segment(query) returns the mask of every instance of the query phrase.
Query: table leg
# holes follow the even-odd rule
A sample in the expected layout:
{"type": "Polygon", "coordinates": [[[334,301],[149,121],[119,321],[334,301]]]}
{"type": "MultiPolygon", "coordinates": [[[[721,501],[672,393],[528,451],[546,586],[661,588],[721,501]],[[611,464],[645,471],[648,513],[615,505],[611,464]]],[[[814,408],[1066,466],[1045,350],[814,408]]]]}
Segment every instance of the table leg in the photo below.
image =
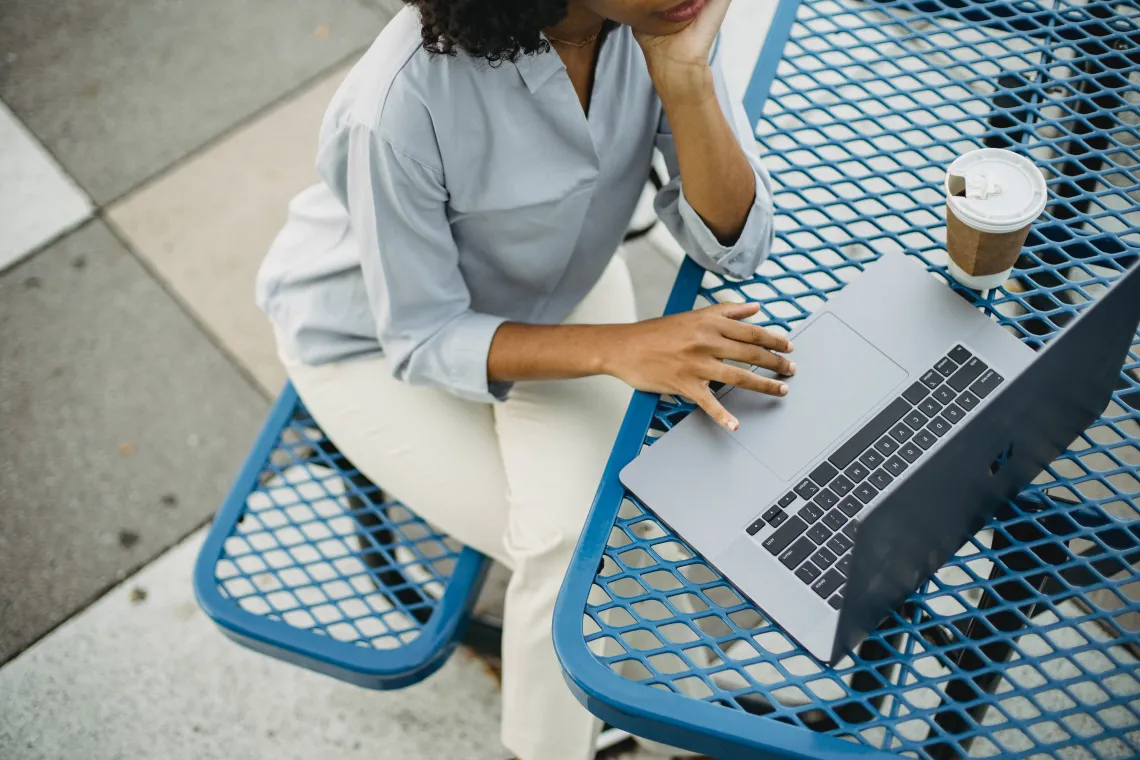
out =
{"type": "MultiPolygon", "coordinates": [[[[852,692],[863,693],[882,689],[885,683],[889,683],[894,675],[890,671],[896,668],[896,654],[900,650],[906,634],[900,632],[886,638],[886,646],[875,640],[866,640],[859,648],[859,654],[862,659],[870,663],[887,660],[888,664],[858,671],[853,677],[849,688],[852,692]]],[[[835,712],[846,722],[851,723],[867,722],[875,718],[887,696],[881,695],[868,700],[873,712],[869,711],[859,701],[840,706],[835,712]]],[[[913,605],[905,603],[899,613],[905,619],[910,619],[914,615],[913,605]]],[[[893,620],[889,620],[887,625],[894,625],[893,620]]]]}
{"type": "Polygon", "coordinates": [[[403,575],[390,555],[390,549],[396,542],[395,536],[378,513],[385,498],[381,490],[359,472],[329,439],[324,438],[315,446],[341,475],[350,487],[347,497],[351,515],[360,528],[357,538],[361,561],[367,566],[374,577],[378,589],[395,597],[421,625],[427,622],[434,608],[433,600],[429,599],[403,575]]]}
{"type": "MultiPolygon", "coordinates": [[[[373,575],[378,588],[393,595],[421,625],[427,623],[435,607],[434,601],[423,594],[416,585],[409,582],[389,553],[396,542],[395,534],[385,524],[378,513],[380,506],[386,499],[381,489],[356,470],[347,459],[328,439],[324,438],[315,446],[362,496],[350,491],[347,498],[352,516],[360,529],[357,540],[361,560],[373,575]]],[[[483,654],[497,657],[501,654],[502,624],[500,620],[472,612],[464,631],[463,643],[483,654]]]]}
{"type": "MultiPolygon", "coordinates": [[[[978,606],[978,615],[956,626],[957,640],[975,641],[992,637],[994,631],[1005,634],[1016,634],[1042,607],[1037,603],[1019,604],[1039,595],[1051,579],[1046,572],[1024,578],[1030,588],[1020,581],[999,581],[1006,574],[1003,565],[1015,572],[1031,571],[1045,563],[1061,563],[1068,557],[1060,546],[1045,545],[1032,550],[1005,552],[990,572],[990,580],[996,582],[984,594],[978,606]]],[[[960,672],[977,674],[953,679],[946,686],[944,704],[972,702],[982,695],[991,694],[999,687],[1002,676],[992,665],[1006,662],[1013,653],[1016,636],[1009,636],[998,641],[976,646],[965,646],[949,655],[952,663],[960,672]]],[[[982,704],[967,708],[964,715],[956,710],[947,710],[935,715],[935,724],[947,734],[960,735],[971,731],[981,720],[989,706],[982,704]]],[[[957,758],[968,754],[972,736],[953,742],[946,741],[932,744],[927,751],[932,758],[957,758]]],[[[1007,528],[1015,543],[1039,540],[1049,534],[1033,522],[1023,522],[1007,528]]],[[[1000,531],[994,534],[993,551],[1002,552],[1013,545],[1000,531]]]]}
{"type": "MultiPolygon", "coordinates": [[[[1118,125],[1114,113],[1123,103],[1123,93],[1129,89],[1129,71],[1140,63],[1140,32],[1122,36],[1109,25],[1115,20],[1115,11],[1109,7],[1087,6],[1081,10],[1097,22],[1052,29],[1059,45],[1072,45],[1081,56],[1076,85],[1067,84],[1065,79],[1055,80],[1063,98],[1070,101],[1073,93],[1080,98],[1066,106],[1075,115],[1058,118],[1056,125],[1067,132],[1067,139],[1057,142],[1057,150],[1067,159],[1052,166],[1060,182],[1053,182],[1053,197],[1047,212],[1060,224],[1044,225],[1036,231],[1042,239],[1055,241],[1064,251],[1046,248],[1037,254],[1042,262],[1051,266],[1062,266],[1069,263],[1069,256],[1081,259],[1106,253],[1120,253],[1125,250],[1118,240],[1101,238],[1095,246],[1065,230],[1090,212],[1098,185],[1111,185],[1111,181],[1098,176],[1108,165],[1104,153],[1112,151],[1114,143],[1109,136],[1118,125]]],[[[1052,269],[1033,274],[1030,278],[1042,288],[1057,288],[1065,283],[1052,269]]],[[[1047,296],[1029,296],[1026,301],[1035,308],[1049,312],[1054,306],[1047,296]]],[[[1058,314],[1049,318],[1058,327],[1063,327],[1072,314],[1058,314]]],[[[1129,267],[1135,260],[1134,256],[1117,257],[1118,264],[1129,267]]],[[[1037,266],[1029,257],[1022,257],[1019,268],[1037,266]]],[[[1064,61],[1058,60],[1056,66],[1065,66],[1064,61]]],[[[1047,325],[1041,325],[1042,329],[1053,330],[1047,325]]]]}
{"type": "MultiPolygon", "coordinates": [[[[855,673],[847,689],[854,694],[881,691],[893,678],[891,671],[897,668],[897,654],[906,635],[900,632],[885,638],[886,644],[869,638],[858,647],[859,658],[870,665],[855,673]],[[884,661],[883,665],[872,664],[884,661]]],[[[864,701],[849,701],[833,706],[833,711],[844,724],[856,725],[870,722],[880,717],[883,705],[888,695],[884,693],[864,701]]],[[[824,711],[812,711],[801,716],[805,724],[815,731],[834,732],[842,727],[824,711]]],[[[907,603],[899,613],[908,620],[913,614],[913,606],[907,603]]],[[[884,626],[893,626],[895,621],[889,620],[884,626]]],[[[773,711],[769,707],[760,714],[773,711]]]]}
{"type": "Polygon", "coordinates": [[[1061,166],[1058,173],[1066,177],[1084,177],[1075,181],[1056,184],[1054,192],[1059,199],[1078,198],[1073,202],[1054,207],[1052,215],[1060,221],[1088,213],[1092,194],[1101,180],[1095,175],[1105,167],[1103,152],[1113,146],[1109,136],[1118,125],[1114,113],[1123,103],[1123,93],[1129,89],[1129,71],[1140,62],[1140,32],[1122,36],[1109,25],[1118,18],[1113,7],[1087,6],[1081,11],[1097,20],[1095,24],[1083,23],[1077,28],[1070,26],[1057,32],[1056,36],[1077,48],[1083,59],[1080,69],[1082,80],[1076,87],[1083,97],[1075,104],[1076,118],[1062,122],[1071,127],[1070,137],[1063,150],[1071,159],[1061,166]],[[1112,54],[1106,55],[1106,50],[1114,50],[1112,54]]]}

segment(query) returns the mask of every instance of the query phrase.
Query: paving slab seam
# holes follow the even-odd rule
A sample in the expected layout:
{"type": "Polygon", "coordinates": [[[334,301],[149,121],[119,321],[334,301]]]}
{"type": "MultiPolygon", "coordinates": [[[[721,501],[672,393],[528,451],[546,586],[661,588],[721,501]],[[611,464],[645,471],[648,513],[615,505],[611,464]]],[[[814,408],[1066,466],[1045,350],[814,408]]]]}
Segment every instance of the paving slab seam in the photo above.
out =
{"type": "MultiPolygon", "coordinates": [[[[79,231],[94,221],[102,221],[112,232],[115,237],[143,267],[146,271],[190,318],[199,329],[239,372],[243,378],[267,400],[272,400],[275,391],[263,388],[250,371],[219,340],[203,323],[182,299],[133,246],[125,234],[106,213],[106,209],[112,208],[133,194],[157,182],[288,101],[299,96],[332,73],[360,56],[367,47],[360,47],[300,83],[273,100],[230,125],[226,130],[214,136],[106,203],[94,206],[91,215],[29,251],[8,265],[0,269],[1,276],[19,263],[28,261],[69,235],[79,231]]],[[[75,179],[65,170],[59,156],[36,137],[38,145],[86,195],[75,179]]],[[[13,116],[29,134],[35,135],[24,121],[13,112],[13,116]]],[[[371,10],[383,10],[366,0],[358,0],[371,10]]]]}
{"type": "Polygon", "coordinates": [[[34,246],[4,265],[0,265],[0,278],[19,264],[33,257],[43,250],[52,246],[70,234],[82,228],[94,218],[97,207],[90,195],[66,169],[59,157],[47,145],[43,143],[25,120],[4,102],[8,119],[20,126],[42,152],[51,159],[59,173],[68,179],[78,192],[86,198],[91,208],[89,215],[66,227],[60,229],[54,236],[38,245],[34,246]]]}
{"type": "MultiPolygon", "coordinates": [[[[21,258],[19,262],[27,262],[67,235],[77,233],[93,224],[103,223],[115,239],[139,264],[143,270],[163,291],[215,349],[233,366],[243,380],[259,395],[268,401],[272,400],[273,394],[263,387],[241,361],[221,343],[217,336],[203,322],[180,296],[135,248],[122,231],[105,213],[105,208],[96,208],[92,216],[21,258]]],[[[0,661],[0,667],[13,660],[29,648],[51,635],[54,631],[86,610],[115,588],[126,582],[171,549],[211,522],[213,518],[213,513],[208,518],[196,524],[189,530],[161,546],[152,558],[129,567],[123,577],[115,579],[99,589],[82,603],[74,608],[68,616],[44,631],[41,636],[15,651],[7,658],[0,661]]],[[[238,462],[233,469],[236,476],[238,462]]]]}
{"type": "Polygon", "coordinates": [[[93,222],[98,220],[98,209],[93,208],[92,214],[63,229],[52,237],[42,243],[31,248],[9,263],[0,267],[0,277],[4,276],[19,265],[30,260],[46,249],[50,248],[72,234],[79,231],[93,222]]]}
{"type": "Polygon", "coordinates": [[[214,520],[214,512],[209,517],[193,526],[189,531],[179,535],[172,541],[162,546],[153,557],[129,567],[121,577],[117,577],[99,589],[77,606],[68,616],[44,631],[41,636],[14,651],[9,657],[0,660],[0,669],[19,658],[22,654],[49,637],[56,631],[97,603],[116,588],[127,583],[152,564],[158,561],[168,552],[214,520]]]}
{"type": "MultiPolygon", "coordinates": [[[[154,280],[207,339],[212,346],[232,365],[251,388],[267,401],[272,401],[276,396],[277,390],[264,388],[249,369],[245,365],[198,316],[172,285],[163,278],[140,252],[134,247],[129,238],[105,212],[105,208],[98,208],[91,221],[97,220],[104,223],[114,237],[140,265],[149,277],[154,280]]],[[[253,298],[252,291],[249,298],[253,298]]]]}
{"type": "MultiPolygon", "coordinates": [[[[362,7],[370,11],[390,12],[388,8],[384,7],[382,0],[357,0],[357,3],[362,7]]],[[[402,0],[400,0],[400,1],[402,5],[402,0]]]]}
{"type": "Polygon", "coordinates": [[[97,211],[114,207],[132,195],[160,181],[168,175],[224,142],[233,135],[294,98],[298,97],[337,70],[360,57],[369,46],[362,46],[354,50],[312,76],[307,78],[264,105],[255,109],[233,123],[225,130],[216,134],[150,175],[140,180],[123,192],[97,207],[97,211]]]}

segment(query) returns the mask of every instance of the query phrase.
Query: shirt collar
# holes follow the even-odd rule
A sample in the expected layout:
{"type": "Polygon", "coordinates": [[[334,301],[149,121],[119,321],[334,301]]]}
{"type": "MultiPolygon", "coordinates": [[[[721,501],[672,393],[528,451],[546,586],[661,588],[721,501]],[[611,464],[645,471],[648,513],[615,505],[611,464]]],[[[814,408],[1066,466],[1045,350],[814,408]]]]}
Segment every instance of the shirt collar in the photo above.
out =
{"type": "MultiPolygon", "coordinates": [[[[535,93],[547,80],[557,72],[566,68],[560,57],[551,47],[546,52],[533,54],[525,54],[518,57],[515,62],[516,67],[531,93],[535,93]]],[[[542,40],[547,41],[546,34],[542,34],[542,40]]]]}

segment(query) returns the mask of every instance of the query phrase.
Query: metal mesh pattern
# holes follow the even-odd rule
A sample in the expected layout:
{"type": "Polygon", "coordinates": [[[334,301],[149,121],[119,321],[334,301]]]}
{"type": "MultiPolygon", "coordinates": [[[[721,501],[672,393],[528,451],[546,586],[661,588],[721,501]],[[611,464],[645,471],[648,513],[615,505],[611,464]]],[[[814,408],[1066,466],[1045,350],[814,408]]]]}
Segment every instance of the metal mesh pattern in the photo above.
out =
{"type": "Polygon", "coordinates": [[[267,455],[260,459],[254,488],[236,495],[241,501],[231,521],[214,527],[226,531],[210,573],[218,594],[246,613],[345,644],[381,650],[399,649],[416,640],[432,617],[456,567],[462,547],[451,538],[444,536],[397,502],[388,500],[334,448],[291,392],[292,403],[284,426],[268,432],[275,437],[267,455]]]}
{"type": "MultiPolygon", "coordinates": [[[[640,698],[607,698],[601,680],[592,696],[619,706],[652,704],[661,725],[685,725],[688,700],[654,700],[652,689],[671,692],[897,754],[914,757],[1132,758],[1140,751],[1140,333],[1103,417],[877,631],[859,650],[832,668],[821,667],[616,483],[619,467],[692,410],[683,400],[662,397],[652,414],[626,418],[638,430],[615,450],[601,491],[618,497],[598,503],[591,520],[604,522],[609,538],[591,583],[570,581],[570,608],[594,658],[619,677],[644,683],[640,698]]],[[[763,305],[757,323],[788,331],[870,261],[893,249],[917,256],[945,277],[944,167],[958,154],[979,147],[1005,147],[1031,157],[1046,175],[1052,201],[1032,231],[1013,278],[1001,290],[961,294],[1032,346],[1040,347],[1140,254],[1140,171],[1137,158],[1140,139],[1140,8],[1134,3],[858,2],[854,0],[807,0],[773,24],[773,35],[790,34],[782,51],[765,49],[746,103],[776,187],[777,235],[772,258],[747,282],[695,275],[680,304],[751,300],[763,305]]],[[[752,724],[746,735],[706,712],[710,724],[689,734],[735,733],[741,747],[760,747],[771,723],[752,724]]]]}

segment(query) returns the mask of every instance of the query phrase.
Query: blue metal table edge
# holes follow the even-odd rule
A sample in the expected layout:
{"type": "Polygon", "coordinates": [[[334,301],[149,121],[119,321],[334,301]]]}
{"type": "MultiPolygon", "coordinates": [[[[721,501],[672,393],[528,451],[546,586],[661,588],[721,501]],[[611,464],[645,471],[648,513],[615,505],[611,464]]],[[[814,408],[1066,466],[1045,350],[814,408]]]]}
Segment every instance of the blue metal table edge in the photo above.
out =
{"type": "MultiPolygon", "coordinates": [[[[728,760],[732,758],[894,758],[898,755],[775,720],[762,720],[754,715],[654,687],[671,683],[668,679],[632,681],[609,669],[588,647],[581,627],[588,597],[625,493],[617,474],[639,451],[657,404],[657,395],[636,393],[628,408],[603,475],[569,571],[558,598],[553,625],[554,644],[566,682],[577,699],[595,715],[641,736],[728,760]]],[[[744,96],[744,107],[754,125],[760,119],[800,5],[800,0],[781,0],[744,96]]],[[[691,307],[698,292],[704,272],[694,261],[686,259],[674,284],[665,313],[674,313],[691,307]]]]}
{"type": "MultiPolygon", "coordinates": [[[[808,760],[896,757],[870,747],[737,711],[670,692],[646,687],[646,682],[629,681],[597,660],[582,636],[581,619],[594,575],[622,500],[623,489],[618,472],[638,454],[658,400],[657,394],[635,392],[618,433],[572,561],[557,600],[553,623],[554,647],[568,685],[577,698],[592,714],[639,736],[683,748],[712,754],[721,760],[758,757],[757,750],[769,757],[808,760]]],[[[673,287],[663,314],[673,314],[691,308],[706,270],[686,256],[673,287]]],[[[785,0],[785,5],[798,5],[799,0],[785,0]]]]}
{"type": "Polygon", "coordinates": [[[393,650],[379,650],[351,645],[287,625],[276,619],[248,612],[220,593],[214,570],[231,531],[215,530],[213,526],[234,524],[244,510],[246,498],[256,487],[262,468],[276,445],[278,437],[299,403],[299,395],[288,380],[272,407],[255,442],[216,515],[195,561],[191,584],[199,606],[227,637],[252,649],[366,688],[396,689],[421,681],[442,666],[459,641],[476,595],[471,591],[480,587],[490,564],[482,554],[466,546],[461,552],[441,600],[416,639],[393,650]],[[377,652],[387,664],[376,666],[377,652]],[[456,604],[467,609],[454,610],[456,604]]]}
{"type": "MultiPolygon", "coordinates": [[[[581,619],[590,587],[624,493],[617,473],[639,452],[659,397],[640,391],[634,394],[618,433],[572,561],[557,600],[553,623],[554,646],[567,684],[578,700],[593,714],[645,738],[696,751],[715,753],[718,758],[756,758],[758,750],[773,758],[796,758],[800,760],[827,760],[831,758],[894,758],[892,754],[772,720],[760,722],[757,717],[673,693],[646,687],[644,682],[632,682],[610,670],[596,659],[582,636],[581,619]]],[[[780,0],[743,99],[745,109],[754,123],[767,95],[802,0],[780,0]]],[[[687,256],[676,278],[663,314],[673,314],[693,307],[705,270],[687,256]]]]}

